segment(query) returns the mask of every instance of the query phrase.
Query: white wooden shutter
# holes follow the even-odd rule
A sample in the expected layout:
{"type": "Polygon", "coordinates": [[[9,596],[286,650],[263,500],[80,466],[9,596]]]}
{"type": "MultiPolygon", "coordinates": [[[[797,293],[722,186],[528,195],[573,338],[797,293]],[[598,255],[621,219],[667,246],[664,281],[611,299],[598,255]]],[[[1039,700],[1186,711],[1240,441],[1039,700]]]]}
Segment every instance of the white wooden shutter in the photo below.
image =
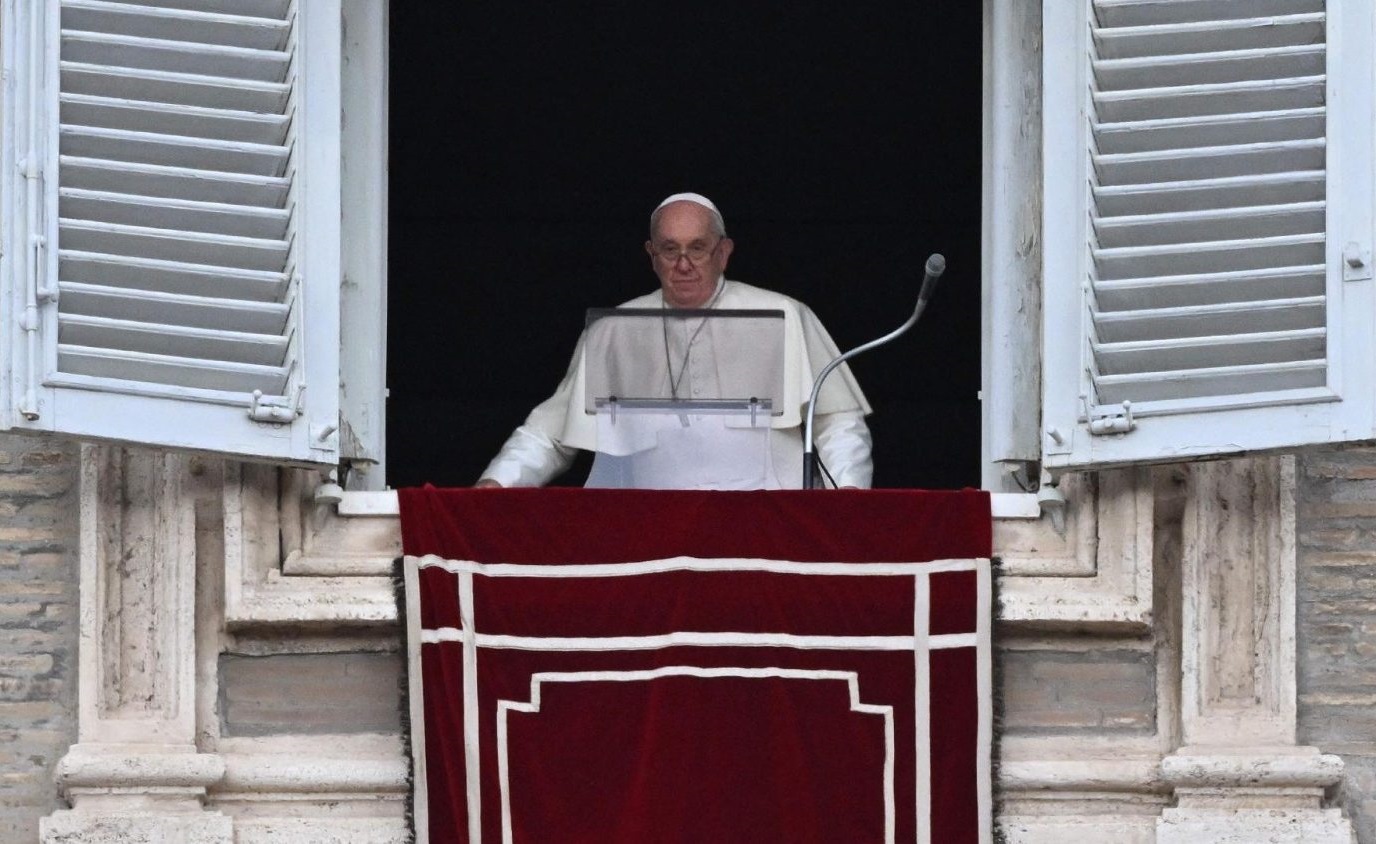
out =
{"type": "Polygon", "coordinates": [[[1045,292],[1043,454],[1049,468],[1167,460],[1373,437],[1372,358],[1372,16],[1370,0],[1067,0],[1044,3],[1045,292]]]}
{"type": "MultiPolygon", "coordinates": [[[[12,262],[12,292],[21,328],[9,362],[11,426],[86,436],[293,461],[335,463],[337,455],[340,216],[340,8],[334,0],[34,0],[46,16],[28,21],[42,74],[28,73],[35,147],[45,146],[37,193],[25,211],[33,233],[42,236],[27,266],[12,262]]],[[[17,156],[24,159],[30,138],[19,136],[17,156]]]]}

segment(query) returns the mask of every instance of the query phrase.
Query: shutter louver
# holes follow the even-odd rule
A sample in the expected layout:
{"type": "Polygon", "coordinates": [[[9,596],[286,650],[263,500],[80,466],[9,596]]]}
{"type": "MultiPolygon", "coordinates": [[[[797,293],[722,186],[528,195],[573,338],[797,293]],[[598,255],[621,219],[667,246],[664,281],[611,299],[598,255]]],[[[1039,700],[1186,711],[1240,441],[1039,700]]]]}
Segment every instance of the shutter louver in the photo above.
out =
{"type": "Polygon", "coordinates": [[[289,398],[296,348],[294,333],[298,303],[293,236],[294,7],[288,0],[160,0],[62,0],[59,80],[57,383],[108,378],[107,390],[131,384],[141,393],[162,386],[184,393],[224,392],[289,398]]]}
{"type": "Polygon", "coordinates": [[[1091,243],[1088,307],[1091,414],[1112,414],[1128,401],[1134,413],[1257,402],[1257,395],[1325,387],[1328,376],[1325,283],[1326,26],[1323,0],[1094,0],[1091,27],[1090,111],[1091,243]]]}

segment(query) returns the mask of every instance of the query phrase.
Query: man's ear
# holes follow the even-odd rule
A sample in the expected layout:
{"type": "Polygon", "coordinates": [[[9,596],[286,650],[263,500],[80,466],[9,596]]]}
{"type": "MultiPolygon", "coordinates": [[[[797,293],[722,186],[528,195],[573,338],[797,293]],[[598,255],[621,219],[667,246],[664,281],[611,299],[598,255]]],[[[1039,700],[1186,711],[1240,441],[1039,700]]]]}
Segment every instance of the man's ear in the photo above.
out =
{"type": "Polygon", "coordinates": [[[721,262],[723,271],[724,271],[734,248],[734,241],[728,237],[723,239],[718,246],[721,256],[721,262]]]}
{"type": "Polygon", "coordinates": [[[653,248],[653,244],[651,240],[647,240],[644,244],[645,252],[650,256],[653,262],[655,255],[653,248]]]}

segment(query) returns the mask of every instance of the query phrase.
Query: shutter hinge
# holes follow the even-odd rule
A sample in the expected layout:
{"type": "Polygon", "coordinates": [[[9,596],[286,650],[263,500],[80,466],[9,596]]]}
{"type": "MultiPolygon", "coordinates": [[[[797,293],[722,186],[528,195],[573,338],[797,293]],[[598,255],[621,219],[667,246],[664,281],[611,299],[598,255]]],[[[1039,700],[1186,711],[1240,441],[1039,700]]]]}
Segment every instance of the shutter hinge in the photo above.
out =
{"type": "Polygon", "coordinates": [[[294,401],[286,397],[276,397],[265,399],[261,390],[254,390],[248,410],[248,414],[253,421],[277,424],[290,424],[301,412],[301,399],[304,385],[300,385],[297,389],[294,401]]]}
{"type": "Polygon", "coordinates": [[[1089,419],[1089,432],[1093,435],[1124,434],[1133,430],[1136,426],[1132,413],[1131,402],[1126,400],[1121,403],[1122,413],[1107,413],[1101,412],[1097,414],[1091,412],[1086,408],[1089,419]]]}

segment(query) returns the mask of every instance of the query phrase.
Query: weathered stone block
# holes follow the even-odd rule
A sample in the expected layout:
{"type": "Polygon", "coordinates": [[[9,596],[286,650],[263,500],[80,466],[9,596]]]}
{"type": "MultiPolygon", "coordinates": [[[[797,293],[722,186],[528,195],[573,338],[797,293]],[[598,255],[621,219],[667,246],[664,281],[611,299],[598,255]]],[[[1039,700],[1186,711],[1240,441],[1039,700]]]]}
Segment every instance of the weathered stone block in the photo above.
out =
{"type": "Polygon", "coordinates": [[[1144,651],[1113,649],[1083,652],[1009,649],[1002,652],[1003,699],[1002,704],[1004,729],[1010,734],[1096,729],[1111,732],[1141,732],[1153,729],[1155,718],[1155,668],[1152,654],[1144,651]]]}
{"type": "Polygon", "coordinates": [[[400,731],[400,705],[401,657],[394,653],[327,653],[319,654],[285,654],[269,656],[223,656],[220,661],[222,732],[225,736],[258,736],[282,733],[396,733],[400,731]]]}
{"type": "Polygon", "coordinates": [[[212,813],[190,814],[183,817],[163,816],[96,815],[75,811],[61,811],[43,819],[41,826],[41,841],[45,844],[231,844],[234,836],[230,817],[212,813]]]}

